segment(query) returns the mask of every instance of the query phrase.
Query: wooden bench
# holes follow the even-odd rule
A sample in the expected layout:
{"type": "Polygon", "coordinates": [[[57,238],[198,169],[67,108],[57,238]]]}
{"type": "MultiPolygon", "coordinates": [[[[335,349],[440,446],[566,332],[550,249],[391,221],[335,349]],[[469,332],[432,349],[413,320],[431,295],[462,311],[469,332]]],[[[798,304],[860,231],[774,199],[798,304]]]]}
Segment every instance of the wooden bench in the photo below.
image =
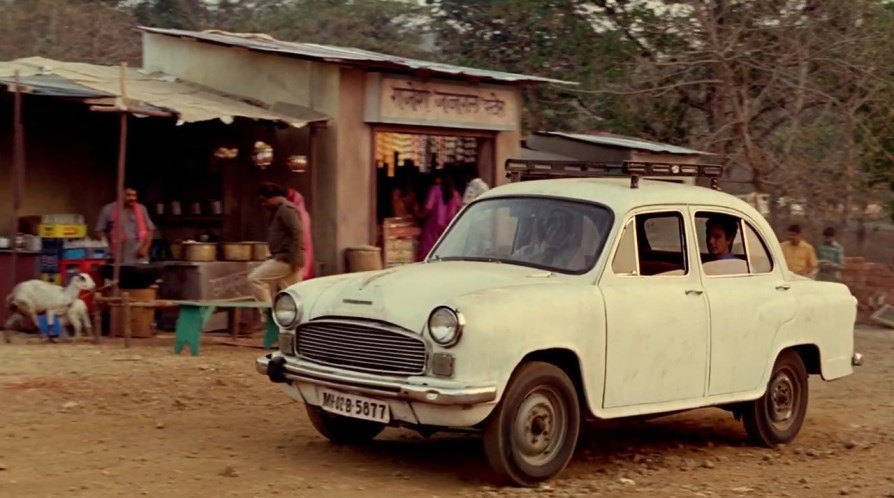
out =
{"type": "MultiPolygon", "coordinates": [[[[271,308],[271,304],[261,303],[245,297],[227,299],[200,301],[159,299],[150,301],[130,301],[127,292],[123,292],[121,297],[110,297],[96,296],[96,304],[114,307],[123,307],[125,311],[125,347],[129,347],[130,341],[129,310],[133,308],[178,308],[178,316],[175,327],[175,338],[174,353],[180,354],[184,346],[188,345],[192,356],[198,356],[202,332],[205,324],[215,310],[222,308],[230,311],[230,328],[234,339],[239,333],[240,311],[244,309],[259,309],[263,313],[271,308]]],[[[278,341],[278,327],[269,315],[268,311],[263,344],[265,349],[271,349],[278,341]]],[[[94,342],[98,342],[100,327],[100,316],[98,305],[94,310],[94,342]]]]}
{"type": "MultiPolygon", "coordinates": [[[[176,300],[169,303],[178,306],[179,310],[175,328],[175,335],[174,354],[180,354],[184,346],[188,345],[192,356],[198,356],[202,331],[206,322],[216,309],[222,308],[234,311],[234,317],[231,321],[234,335],[238,332],[239,320],[238,311],[242,309],[253,309],[270,310],[270,304],[253,301],[218,300],[214,301],[184,301],[176,300]]],[[[265,349],[269,349],[278,342],[279,329],[268,312],[263,345],[265,349]]]]}

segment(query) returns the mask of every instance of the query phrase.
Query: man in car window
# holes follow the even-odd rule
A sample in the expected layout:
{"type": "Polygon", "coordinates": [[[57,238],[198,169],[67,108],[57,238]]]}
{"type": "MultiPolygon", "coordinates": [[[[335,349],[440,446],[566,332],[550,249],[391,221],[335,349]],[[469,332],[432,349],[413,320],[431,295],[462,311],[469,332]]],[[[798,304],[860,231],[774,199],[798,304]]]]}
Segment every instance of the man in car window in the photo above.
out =
{"type": "Polygon", "coordinates": [[[517,259],[544,266],[565,269],[569,269],[569,265],[573,263],[579,247],[574,244],[574,235],[580,228],[579,220],[575,225],[572,215],[561,209],[555,209],[546,217],[535,221],[535,228],[538,238],[537,242],[532,242],[516,251],[513,256],[517,259]]]}
{"type": "Polygon", "coordinates": [[[707,220],[706,227],[706,240],[708,248],[712,261],[733,259],[737,259],[732,253],[732,246],[738,231],[738,224],[736,219],[728,216],[713,216],[707,220]]]}
{"type": "Polygon", "coordinates": [[[715,215],[708,218],[706,225],[706,241],[710,255],[707,261],[703,263],[703,269],[706,275],[734,275],[747,274],[749,270],[746,262],[732,254],[733,244],[738,231],[738,219],[732,216],[720,215],[715,215]]]}

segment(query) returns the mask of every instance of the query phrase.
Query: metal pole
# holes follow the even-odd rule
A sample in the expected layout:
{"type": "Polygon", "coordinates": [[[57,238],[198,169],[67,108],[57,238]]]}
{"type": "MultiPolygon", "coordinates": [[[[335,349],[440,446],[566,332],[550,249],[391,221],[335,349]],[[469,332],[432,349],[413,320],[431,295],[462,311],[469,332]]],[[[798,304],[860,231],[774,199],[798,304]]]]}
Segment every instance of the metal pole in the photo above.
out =
{"type": "MultiPolygon", "coordinates": [[[[18,231],[18,214],[21,203],[24,169],[24,151],[23,128],[21,122],[21,101],[20,72],[16,69],[14,77],[15,90],[14,95],[13,150],[13,160],[11,164],[12,209],[11,232],[11,252],[10,290],[15,286],[17,277],[18,249],[16,242],[18,231]]],[[[4,343],[11,343],[10,333],[4,326],[4,343]]]]}
{"type": "Polygon", "coordinates": [[[117,169],[117,184],[116,221],[114,231],[114,243],[109,246],[114,247],[113,276],[113,296],[120,297],[120,288],[119,284],[121,268],[121,260],[123,253],[124,196],[124,183],[127,137],[127,111],[125,102],[126,94],[125,80],[126,76],[126,63],[122,63],[120,75],[120,124],[119,153],[117,169]]]}

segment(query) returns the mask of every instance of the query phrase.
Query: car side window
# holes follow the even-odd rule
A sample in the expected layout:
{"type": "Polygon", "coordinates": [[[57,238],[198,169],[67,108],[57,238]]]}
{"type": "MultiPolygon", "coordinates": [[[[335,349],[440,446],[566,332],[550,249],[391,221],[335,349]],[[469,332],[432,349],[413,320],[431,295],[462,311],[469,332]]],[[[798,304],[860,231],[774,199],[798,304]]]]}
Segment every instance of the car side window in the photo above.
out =
{"type": "Polygon", "coordinates": [[[613,259],[612,269],[616,275],[664,276],[680,276],[688,273],[684,232],[684,221],[681,213],[671,212],[640,214],[629,221],[622,231],[618,247],[613,259]]]}
{"type": "Polygon", "coordinates": [[[699,234],[699,243],[702,266],[706,275],[720,276],[758,274],[771,272],[773,266],[766,245],[752,226],[737,216],[724,213],[701,211],[696,213],[696,229],[699,234]]]}
{"type": "Polygon", "coordinates": [[[745,222],[743,227],[745,243],[747,250],[750,272],[756,274],[768,273],[772,272],[774,267],[772,258],[770,256],[767,246],[764,241],[750,223],[745,222]]]}
{"type": "Polygon", "coordinates": [[[612,266],[613,272],[617,275],[638,275],[636,248],[636,235],[634,221],[631,218],[622,230],[619,243],[612,262],[612,266]]]}

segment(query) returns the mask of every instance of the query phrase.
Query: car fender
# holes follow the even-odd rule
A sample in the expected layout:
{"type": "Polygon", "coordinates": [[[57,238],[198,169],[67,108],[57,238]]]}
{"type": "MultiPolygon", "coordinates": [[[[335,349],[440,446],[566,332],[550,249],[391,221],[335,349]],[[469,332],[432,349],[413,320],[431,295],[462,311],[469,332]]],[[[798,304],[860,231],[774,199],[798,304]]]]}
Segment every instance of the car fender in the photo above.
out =
{"type": "Polygon", "coordinates": [[[463,313],[466,323],[462,339],[455,352],[457,378],[469,379],[474,383],[486,382],[497,386],[499,402],[516,368],[533,352],[564,350],[575,356],[579,368],[581,389],[586,399],[581,400],[594,414],[600,407],[604,382],[605,335],[605,311],[601,293],[595,285],[565,284],[520,286],[509,289],[491,290],[459,299],[453,304],[463,313]]]}

